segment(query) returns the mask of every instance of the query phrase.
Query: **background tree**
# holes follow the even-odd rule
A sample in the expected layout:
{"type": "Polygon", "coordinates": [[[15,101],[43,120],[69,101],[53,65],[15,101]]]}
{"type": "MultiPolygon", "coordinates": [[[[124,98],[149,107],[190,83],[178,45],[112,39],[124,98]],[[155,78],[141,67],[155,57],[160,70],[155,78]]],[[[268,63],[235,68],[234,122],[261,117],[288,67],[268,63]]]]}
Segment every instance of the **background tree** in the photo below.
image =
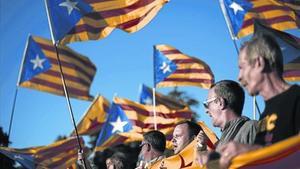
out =
{"type": "Polygon", "coordinates": [[[174,100],[175,100],[180,103],[187,105],[191,108],[193,112],[192,117],[192,121],[197,121],[197,117],[198,119],[199,117],[195,110],[193,110],[194,106],[196,108],[199,106],[199,102],[195,99],[191,97],[191,96],[186,93],[188,92],[178,90],[178,87],[174,87],[173,90],[172,90],[166,95],[169,97],[174,100]]]}
{"type": "MultiPolygon", "coordinates": [[[[12,160],[4,155],[0,153],[0,168],[10,169],[14,169],[14,164],[15,164],[14,160],[12,160]]],[[[0,146],[4,147],[8,147],[11,142],[9,142],[8,137],[8,136],[3,130],[1,126],[0,128],[0,146]]]]}

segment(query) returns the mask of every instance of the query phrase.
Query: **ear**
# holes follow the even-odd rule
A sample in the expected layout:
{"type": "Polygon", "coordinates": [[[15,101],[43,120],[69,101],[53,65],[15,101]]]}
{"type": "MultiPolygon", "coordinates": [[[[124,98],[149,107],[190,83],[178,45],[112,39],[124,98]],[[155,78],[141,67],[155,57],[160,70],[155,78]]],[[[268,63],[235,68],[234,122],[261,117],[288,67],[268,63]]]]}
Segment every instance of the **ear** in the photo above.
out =
{"type": "Polygon", "coordinates": [[[264,58],[260,56],[259,55],[256,59],[255,57],[255,65],[254,63],[255,70],[258,70],[259,72],[263,72],[263,71],[265,68],[266,63],[264,58]]]}
{"type": "Polygon", "coordinates": [[[223,98],[219,98],[219,104],[221,108],[221,110],[223,110],[227,107],[227,103],[225,99],[223,98]]]}
{"type": "Polygon", "coordinates": [[[151,145],[149,144],[147,144],[147,151],[149,152],[151,149],[151,145]]]}

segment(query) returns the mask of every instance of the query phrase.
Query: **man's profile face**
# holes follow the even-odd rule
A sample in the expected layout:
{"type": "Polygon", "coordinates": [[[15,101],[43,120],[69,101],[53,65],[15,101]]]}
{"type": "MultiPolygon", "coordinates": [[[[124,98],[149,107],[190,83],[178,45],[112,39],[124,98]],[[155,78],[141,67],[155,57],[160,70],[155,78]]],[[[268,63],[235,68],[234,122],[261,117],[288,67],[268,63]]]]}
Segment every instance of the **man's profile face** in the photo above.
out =
{"type": "Polygon", "coordinates": [[[114,169],[114,166],[111,159],[109,157],[106,161],[106,163],[107,169],[114,169]]]}
{"type": "Polygon", "coordinates": [[[220,127],[222,124],[223,119],[222,118],[220,114],[220,109],[216,103],[215,102],[217,101],[218,97],[216,93],[214,92],[214,88],[213,88],[209,90],[208,94],[205,105],[206,103],[205,109],[207,114],[211,117],[212,123],[214,127],[220,127]]]}
{"type": "Polygon", "coordinates": [[[173,139],[172,139],[174,154],[176,154],[178,153],[187,146],[190,142],[189,134],[188,125],[184,123],[184,124],[177,125],[174,130],[173,135],[173,139]]]}
{"type": "MultiPolygon", "coordinates": [[[[244,49],[240,52],[239,59],[239,72],[238,79],[243,87],[246,88],[246,89],[251,96],[254,96],[258,94],[257,86],[259,81],[260,75],[259,77],[260,73],[255,66],[250,65],[249,61],[247,59],[246,53],[246,49],[244,49]]],[[[255,64],[257,63],[252,63],[255,64]]]]}

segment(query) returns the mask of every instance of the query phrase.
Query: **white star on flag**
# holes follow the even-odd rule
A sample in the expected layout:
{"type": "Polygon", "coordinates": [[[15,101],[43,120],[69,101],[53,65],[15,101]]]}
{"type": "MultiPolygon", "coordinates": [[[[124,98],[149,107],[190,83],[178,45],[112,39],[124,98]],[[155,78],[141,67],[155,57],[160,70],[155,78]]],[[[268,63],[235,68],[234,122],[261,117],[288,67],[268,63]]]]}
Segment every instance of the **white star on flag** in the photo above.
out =
{"type": "Polygon", "coordinates": [[[163,65],[159,68],[164,71],[162,72],[165,74],[167,72],[171,72],[170,67],[166,62],[163,62],[163,65]]]}
{"type": "Polygon", "coordinates": [[[230,8],[232,8],[234,12],[235,16],[236,15],[238,11],[244,11],[244,10],[240,5],[235,2],[233,2],[230,6],[230,8]]]}
{"type": "Polygon", "coordinates": [[[43,69],[44,68],[43,65],[43,61],[44,63],[45,59],[40,59],[38,54],[37,56],[36,54],[36,58],[35,59],[31,59],[30,62],[33,63],[33,70],[37,69],[35,68],[39,68],[43,69]]]}
{"type": "Polygon", "coordinates": [[[150,105],[152,104],[152,100],[151,97],[146,97],[144,100],[145,104],[150,105]]]}
{"type": "Polygon", "coordinates": [[[59,6],[64,7],[66,7],[68,11],[68,14],[69,16],[72,12],[74,8],[75,9],[79,10],[79,9],[76,5],[79,3],[77,2],[73,2],[70,0],[66,0],[66,1],[59,4],[59,6]]]}
{"type": "Polygon", "coordinates": [[[120,117],[118,115],[117,121],[115,122],[110,122],[110,123],[113,127],[112,133],[114,133],[118,131],[123,132],[124,131],[123,128],[128,122],[126,121],[121,121],[120,117]]]}

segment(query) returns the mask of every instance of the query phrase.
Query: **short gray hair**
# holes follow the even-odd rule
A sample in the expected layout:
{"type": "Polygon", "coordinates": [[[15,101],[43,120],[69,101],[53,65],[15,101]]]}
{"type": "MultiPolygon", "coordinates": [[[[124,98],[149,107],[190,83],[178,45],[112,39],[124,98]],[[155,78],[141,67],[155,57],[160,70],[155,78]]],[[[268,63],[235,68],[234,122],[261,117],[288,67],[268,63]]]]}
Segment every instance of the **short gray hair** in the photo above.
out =
{"type": "Polygon", "coordinates": [[[219,97],[223,98],[225,100],[226,104],[229,108],[233,110],[236,115],[241,116],[244,104],[244,102],[245,96],[244,91],[241,86],[237,82],[230,80],[223,80],[214,84],[211,88],[214,89],[215,94],[219,97]]]}
{"type": "Polygon", "coordinates": [[[252,39],[246,42],[241,46],[240,51],[245,50],[246,58],[249,62],[251,66],[252,65],[256,55],[263,57],[266,62],[267,69],[276,71],[280,77],[282,77],[283,71],[283,58],[281,50],[275,39],[272,36],[264,34],[260,34],[258,35],[254,35],[252,39]]]}

